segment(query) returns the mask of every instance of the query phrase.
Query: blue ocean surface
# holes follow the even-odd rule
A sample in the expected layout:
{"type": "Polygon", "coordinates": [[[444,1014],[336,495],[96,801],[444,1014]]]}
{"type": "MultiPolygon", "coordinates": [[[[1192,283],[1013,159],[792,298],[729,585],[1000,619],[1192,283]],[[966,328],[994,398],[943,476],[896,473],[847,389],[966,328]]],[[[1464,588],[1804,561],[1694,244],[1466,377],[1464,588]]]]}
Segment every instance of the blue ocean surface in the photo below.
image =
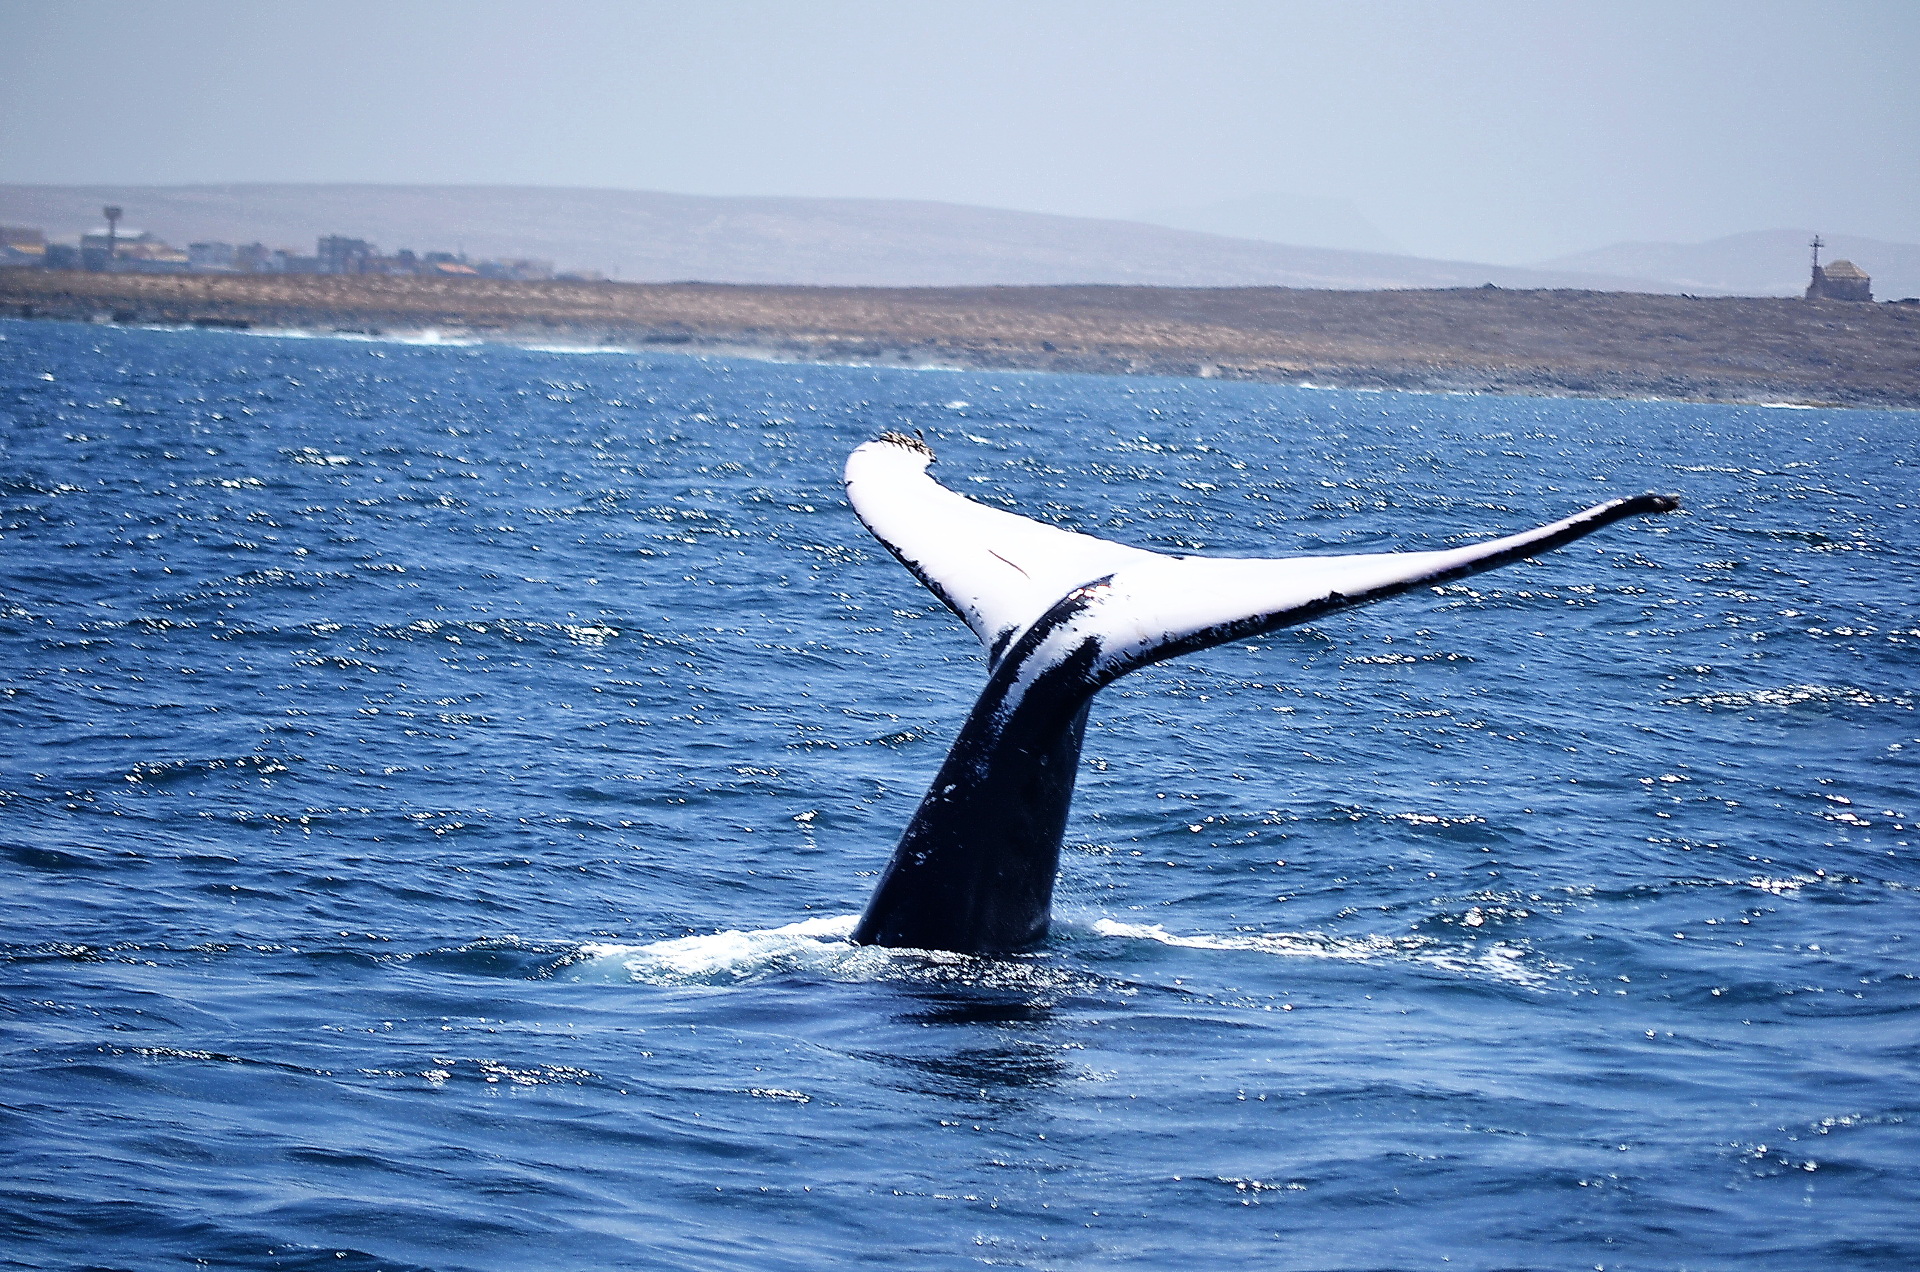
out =
{"type": "Polygon", "coordinates": [[[1908,1269],[1920,1264],[1920,606],[1920,414],[1327,391],[1206,381],[924,371],[0,322],[0,1266],[43,1269],[1548,1269],[1908,1269]],[[1531,563],[1145,670],[1096,699],[1049,942],[1022,956],[982,958],[853,947],[844,937],[980,685],[984,660],[966,629],[861,529],[838,484],[847,451],[886,429],[923,429],[953,489],[1066,526],[1161,551],[1254,555],[1437,548],[1519,530],[1624,493],[1678,492],[1684,512],[1620,525],[1531,563]]]}

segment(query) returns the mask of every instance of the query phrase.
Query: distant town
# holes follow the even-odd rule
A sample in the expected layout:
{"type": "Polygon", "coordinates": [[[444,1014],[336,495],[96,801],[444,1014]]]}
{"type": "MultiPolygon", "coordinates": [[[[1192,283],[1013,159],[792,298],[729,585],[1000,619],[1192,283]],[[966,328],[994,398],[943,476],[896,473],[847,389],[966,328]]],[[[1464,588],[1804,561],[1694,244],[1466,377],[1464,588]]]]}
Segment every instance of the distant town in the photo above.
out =
{"type": "Polygon", "coordinates": [[[0,266],[71,270],[101,273],[470,276],[499,279],[601,281],[605,276],[598,271],[578,270],[556,274],[552,261],[528,258],[471,260],[462,252],[400,250],[384,255],[372,242],[337,234],[320,235],[310,256],[292,247],[269,247],[262,243],[193,242],[181,248],[144,231],[119,225],[124,211],[115,205],[102,208],[104,226],[71,242],[50,241],[40,228],[0,226],[0,266]]]}

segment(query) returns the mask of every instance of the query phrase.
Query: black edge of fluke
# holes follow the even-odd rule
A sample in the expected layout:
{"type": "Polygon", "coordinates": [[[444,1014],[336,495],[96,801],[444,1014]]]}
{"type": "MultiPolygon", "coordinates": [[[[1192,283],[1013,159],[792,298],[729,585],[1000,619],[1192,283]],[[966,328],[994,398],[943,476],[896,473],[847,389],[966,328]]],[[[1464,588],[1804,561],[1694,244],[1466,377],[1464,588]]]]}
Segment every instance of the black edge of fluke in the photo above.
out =
{"type": "Polygon", "coordinates": [[[925,440],[923,432],[908,434],[896,431],[886,431],[878,435],[874,440],[900,446],[923,453],[932,461],[937,458],[933,449],[925,440]]]}
{"type": "MultiPolygon", "coordinates": [[[[1354,573],[1301,590],[1302,557],[1236,563],[1273,569],[1262,577],[1283,583],[1266,601],[1247,601],[1237,615],[1176,624],[1141,643],[1139,622],[1128,620],[1128,563],[1070,583],[1058,596],[1042,597],[1017,627],[975,632],[990,649],[988,681],[899,841],[851,938],[857,943],[981,954],[1011,953],[1037,945],[1048,934],[1051,900],[1091,698],[1105,685],[1140,666],[1369,604],[1394,595],[1541,555],[1622,519],[1679,510],[1678,497],[1650,492],[1597,505],[1555,524],[1489,543],[1484,554],[1442,565],[1417,552],[1340,559],[1354,573]]],[[[848,460],[848,490],[860,519],[902,564],[959,616],[968,617],[958,592],[977,597],[999,585],[1021,605],[1036,600],[1011,580],[1043,573],[1056,580],[1104,550],[1130,559],[1163,582],[1170,572],[1179,580],[1171,594],[1176,612],[1196,595],[1217,599],[1200,574],[1181,575],[1181,561],[1073,534],[1064,550],[1017,539],[996,544],[994,533],[1007,534],[1008,515],[976,504],[936,484],[920,465],[910,472],[868,466],[860,481],[887,488],[881,518],[862,508],[853,470],[865,447],[848,460]],[[1013,569],[997,584],[977,567],[989,557],[1013,569]]],[[[889,431],[874,439],[934,458],[924,437],[889,431]]]]}

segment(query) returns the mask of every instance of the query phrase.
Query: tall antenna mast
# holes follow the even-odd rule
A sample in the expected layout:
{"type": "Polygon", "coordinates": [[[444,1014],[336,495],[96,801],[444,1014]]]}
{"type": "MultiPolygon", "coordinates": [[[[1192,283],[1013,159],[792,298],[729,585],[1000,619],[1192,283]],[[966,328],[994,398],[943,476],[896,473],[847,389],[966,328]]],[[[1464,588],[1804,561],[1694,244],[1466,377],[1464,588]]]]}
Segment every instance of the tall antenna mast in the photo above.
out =
{"type": "Polygon", "coordinates": [[[117,254],[117,223],[123,214],[122,208],[110,205],[103,208],[103,215],[108,225],[108,237],[107,268],[108,272],[112,272],[117,254]]]}

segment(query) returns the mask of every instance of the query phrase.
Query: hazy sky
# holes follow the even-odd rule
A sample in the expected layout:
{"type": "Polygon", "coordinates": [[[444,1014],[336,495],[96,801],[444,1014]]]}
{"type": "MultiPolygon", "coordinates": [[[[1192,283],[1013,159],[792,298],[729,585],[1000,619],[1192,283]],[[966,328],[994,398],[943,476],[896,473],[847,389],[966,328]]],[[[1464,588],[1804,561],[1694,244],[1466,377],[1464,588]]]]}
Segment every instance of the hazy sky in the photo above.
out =
{"type": "Polygon", "coordinates": [[[1348,199],[1393,240],[1422,255],[1521,263],[1624,239],[1692,239],[1791,225],[1920,243],[1920,3],[1622,2],[1290,3],[887,0],[883,2],[396,0],[0,0],[0,181],[32,183],[330,181],[577,185],[701,193],[905,197],[1109,217],[1274,191],[1348,199]]]}

